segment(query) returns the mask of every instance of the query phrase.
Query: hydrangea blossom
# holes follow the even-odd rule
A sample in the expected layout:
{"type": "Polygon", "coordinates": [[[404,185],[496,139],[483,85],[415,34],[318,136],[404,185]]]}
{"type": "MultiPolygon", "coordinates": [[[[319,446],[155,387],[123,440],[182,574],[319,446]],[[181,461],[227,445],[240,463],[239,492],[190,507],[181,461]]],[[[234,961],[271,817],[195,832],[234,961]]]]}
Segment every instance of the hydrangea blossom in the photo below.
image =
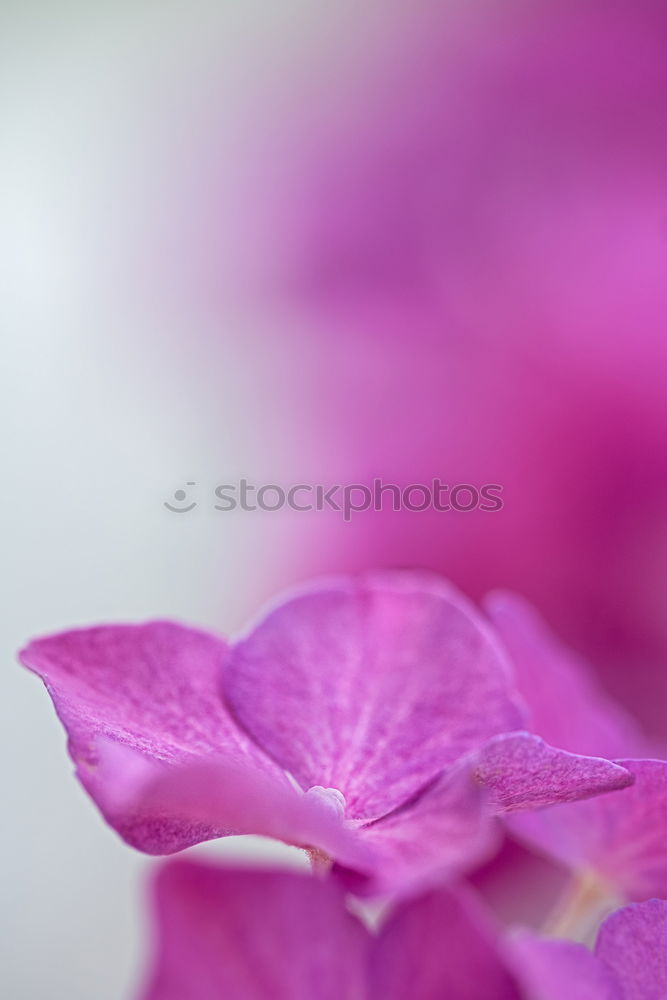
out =
{"type": "Polygon", "coordinates": [[[44,679],[65,728],[78,777],[109,823],[132,845],[150,853],[169,854],[204,840],[231,833],[263,834],[312,849],[314,856],[334,859],[341,875],[359,892],[392,891],[452,875],[490,853],[497,837],[496,815],[570,801],[630,785],[632,774],[611,761],[556,750],[526,730],[528,720],[505,655],[488,623],[456,591],[438,579],[413,573],[381,573],[323,583],[280,604],[232,645],[204,632],[163,621],[140,626],[105,626],[60,634],[30,643],[21,660],[44,679]]]}
{"type": "Polygon", "coordinates": [[[290,872],[233,870],[180,860],[164,864],[154,881],[155,944],[141,1000],[217,1000],[222,996],[246,997],[269,996],[278,1000],[376,1000],[432,1000],[435,996],[455,1000],[663,1000],[667,993],[667,902],[655,899],[618,910],[602,924],[594,950],[569,941],[548,940],[522,930],[503,937],[469,892],[440,889],[398,904],[374,935],[346,909],[343,891],[335,879],[325,881],[290,872]]]}
{"type": "Polygon", "coordinates": [[[519,993],[499,950],[495,933],[470,897],[441,889],[397,906],[376,936],[346,910],[344,895],[338,883],[287,872],[230,870],[180,860],[167,862],[155,880],[156,947],[142,1000],[215,1000],[224,997],[269,997],[273,1000],[367,1000],[429,1000],[440,996],[453,1000],[519,1000],[519,993]]]}

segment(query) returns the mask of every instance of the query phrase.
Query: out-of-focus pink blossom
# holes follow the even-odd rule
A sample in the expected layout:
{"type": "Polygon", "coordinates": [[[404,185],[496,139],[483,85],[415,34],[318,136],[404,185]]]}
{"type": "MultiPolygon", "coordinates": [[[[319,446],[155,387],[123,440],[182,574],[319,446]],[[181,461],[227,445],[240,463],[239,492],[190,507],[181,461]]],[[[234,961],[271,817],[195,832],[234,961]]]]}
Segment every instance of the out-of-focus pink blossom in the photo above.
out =
{"type": "Polygon", "coordinates": [[[165,864],[155,880],[154,902],[156,926],[152,962],[142,1000],[215,1000],[223,996],[310,1000],[313,996],[350,1000],[398,1000],[408,996],[420,1000],[443,996],[451,1000],[588,1000],[663,1000],[667,986],[664,952],[667,941],[667,902],[656,899],[619,910],[602,923],[594,951],[573,942],[544,939],[520,930],[503,939],[471,895],[463,891],[439,890],[399,904],[373,935],[348,910],[339,884],[286,872],[229,870],[191,862],[173,861],[165,864]]]}
{"type": "Polygon", "coordinates": [[[304,110],[303,129],[292,134],[294,186],[285,196],[289,254],[280,261],[283,297],[311,323],[312,343],[299,353],[303,448],[337,456],[331,479],[366,482],[379,475],[392,482],[489,482],[503,484],[505,507],[501,513],[386,512],[360,515],[348,526],[331,519],[321,543],[301,559],[310,572],[388,565],[422,566],[445,572],[475,598],[495,586],[511,587],[532,599],[566,639],[589,656],[610,687],[657,732],[664,731],[667,647],[667,507],[665,373],[667,369],[667,198],[664,190],[667,173],[667,11],[661,0],[566,0],[558,3],[406,6],[377,22],[380,41],[373,48],[365,86],[346,94],[343,72],[332,85],[342,99],[304,110]]]}
{"type": "Polygon", "coordinates": [[[337,883],[285,872],[228,870],[179,860],[165,865],[154,882],[157,937],[154,962],[142,1000],[218,1000],[222,997],[270,997],[274,1000],[396,1000],[407,997],[424,1000],[443,995],[452,1000],[518,1000],[519,994],[501,956],[497,934],[468,895],[441,890],[400,905],[374,936],[346,910],[344,896],[337,883]]]}
{"type": "Polygon", "coordinates": [[[601,688],[587,663],[564,645],[529,604],[516,594],[495,592],[485,598],[483,605],[512,662],[517,686],[529,709],[532,730],[549,742],[577,753],[586,753],[613,759],[619,757],[640,757],[657,754],[657,748],[643,734],[632,717],[601,688]]]}

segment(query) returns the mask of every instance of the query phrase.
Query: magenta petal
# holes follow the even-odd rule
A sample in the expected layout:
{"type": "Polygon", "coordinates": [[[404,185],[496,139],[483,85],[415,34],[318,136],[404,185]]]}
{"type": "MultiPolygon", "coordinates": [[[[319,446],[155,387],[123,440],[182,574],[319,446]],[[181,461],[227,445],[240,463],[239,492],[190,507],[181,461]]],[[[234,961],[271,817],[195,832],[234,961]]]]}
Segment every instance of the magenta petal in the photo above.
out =
{"type": "Polygon", "coordinates": [[[534,809],[599,793],[614,788],[625,788],[634,778],[622,767],[604,760],[577,756],[550,747],[539,738],[527,733],[512,733],[495,737],[478,750],[471,752],[446,771],[424,791],[404,806],[358,831],[375,855],[372,871],[339,871],[349,888],[361,894],[403,893],[459,876],[490,855],[501,836],[494,816],[502,813],[534,809]]]}
{"type": "Polygon", "coordinates": [[[559,642],[533,608],[516,594],[491,593],[485,600],[485,609],[505,645],[515,671],[518,688],[531,713],[531,730],[552,744],[573,752],[611,758],[646,755],[645,741],[633,720],[608,696],[598,687],[583,661],[559,642]]]}
{"type": "Polygon", "coordinates": [[[373,850],[373,862],[371,870],[362,865],[354,872],[338,867],[336,871],[350,889],[361,895],[377,895],[407,893],[455,878],[492,854],[500,838],[500,830],[489,808],[485,792],[474,779],[470,764],[460,763],[448,770],[422,794],[410,803],[359,831],[365,845],[373,850]]]}
{"type": "Polygon", "coordinates": [[[343,579],[295,597],[271,612],[246,638],[233,647],[225,673],[225,695],[238,718],[259,744],[306,788],[316,784],[339,789],[345,797],[348,817],[370,821],[399,806],[462,754],[497,733],[522,728],[524,718],[516,702],[506,662],[490,630],[464,598],[436,578],[420,574],[386,572],[349,580],[343,579]]]}
{"type": "Polygon", "coordinates": [[[470,757],[475,760],[474,773],[478,781],[488,790],[492,807],[496,813],[503,813],[537,809],[557,803],[572,802],[612,790],[625,788],[633,782],[632,774],[622,766],[600,758],[579,756],[551,747],[538,737],[528,733],[509,733],[493,738],[470,757]]]}
{"type": "Polygon", "coordinates": [[[667,762],[650,760],[632,761],[619,762],[634,776],[634,784],[626,789],[586,801],[513,818],[512,829],[521,836],[575,869],[591,869],[625,898],[631,900],[644,900],[654,895],[667,896],[667,762]]]}
{"type": "Polygon", "coordinates": [[[667,902],[661,899],[652,899],[642,903],[628,906],[612,914],[603,924],[600,930],[595,950],[596,954],[615,974],[622,988],[622,1000],[664,1000],[667,995],[667,902]]]}
{"type": "Polygon", "coordinates": [[[218,831],[166,806],[159,811],[142,809],[141,792],[168,770],[203,761],[213,755],[231,764],[263,772],[279,782],[284,780],[280,770],[256,748],[230,717],[219,696],[219,677],[227,651],[226,644],[213,636],[168,622],[157,622],[144,625],[104,626],[65,633],[32,642],[21,655],[22,663],[42,677],[68,735],[68,747],[80,780],[109,822],[132,844],[151,853],[167,853],[216,835],[218,831]]]}
{"type": "Polygon", "coordinates": [[[373,860],[372,851],[357,831],[349,828],[326,795],[304,794],[287,781],[248,765],[240,765],[212,756],[205,761],[194,765],[153,772],[151,782],[143,781],[135,810],[125,804],[124,815],[133,815],[132,835],[153,828],[155,816],[181,816],[201,828],[215,830],[217,836],[252,834],[267,836],[304,848],[315,848],[347,865],[367,867],[373,860]]]}
{"type": "Polygon", "coordinates": [[[499,952],[495,934],[470,896],[441,890],[398,906],[382,929],[373,950],[371,964],[371,997],[383,1000],[432,1000],[443,997],[447,1000],[519,1000],[518,991],[499,952]]]}
{"type": "Polygon", "coordinates": [[[626,1000],[626,994],[622,992],[612,971],[583,945],[567,941],[541,939],[530,934],[522,933],[509,943],[508,950],[516,977],[523,987],[526,998],[538,1000],[617,1000],[626,1000]]]}
{"type": "Polygon", "coordinates": [[[157,877],[155,891],[158,938],[153,970],[142,1000],[219,1000],[237,998],[270,998],[274,1000],[358,1000],[365,996],[365,966],[370,937],[360,923],[346,911],[342,892],[333,880],[323,880],[294,873],[224,869],[179,860],[165,865],[157,877]]]}

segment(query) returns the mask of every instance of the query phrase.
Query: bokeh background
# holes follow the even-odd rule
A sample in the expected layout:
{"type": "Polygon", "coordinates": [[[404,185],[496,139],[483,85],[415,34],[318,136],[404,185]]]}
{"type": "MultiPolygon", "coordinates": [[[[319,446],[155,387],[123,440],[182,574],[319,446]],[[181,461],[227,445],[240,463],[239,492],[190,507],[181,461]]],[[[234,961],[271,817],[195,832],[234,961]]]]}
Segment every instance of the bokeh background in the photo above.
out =
{"type": "MultiPolygon", "coordinates": [[[[4,514],[2,760],[4,783],[2,934],[8,997],[129,997],[139,974],[143,944],[142,877],[148,862],[117,841],[73,780],[61,730],[38,682],[15,665],[15,651],[31,636],[79,624],[170,616],[232,634],[277,589],[314,575],[377,565],[423,565],[443,572],[475,598],[498,586],[525,592],[653,734],[666,737],[667,673],[667,405],[667,10],[659,0],[439,3],[237,3],[5,2],[0,15],[2,265],[4,514]],[[367,512],[345,523],[337,513],[219,513],[209,500],[221,482],[428,482],[436,475],[444,481],[503,484],[502,513],[367,512]],[[180,516],[162,506],[185,483],[198,508],[180,516]]],[[[298,852],[245,840],[199,850],[300,864],[298,852]]]]}

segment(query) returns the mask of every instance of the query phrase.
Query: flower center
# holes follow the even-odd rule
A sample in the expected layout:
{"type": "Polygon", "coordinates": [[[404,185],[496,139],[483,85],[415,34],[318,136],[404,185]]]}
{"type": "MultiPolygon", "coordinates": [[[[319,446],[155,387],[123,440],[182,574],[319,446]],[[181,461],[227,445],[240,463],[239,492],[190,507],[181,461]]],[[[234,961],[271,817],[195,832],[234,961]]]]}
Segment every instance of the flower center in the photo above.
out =
{"type": "Polygon", "coordinates": [[[624,901],[598,876],[594,872],[582,871],[575,876],[551,914],[542,930],[549,936],[573,940],[592,947],[601,920],[620,906],[624,905],[624,901]]]}
{"type": "Polygon", "coordinates": [[[341,791],[335,788],[327,788],[319,785],[310,787],[305,793],[308,796],[315,799],[340,818],[344,817],[346,805],[345,798],[341,791]]]}

